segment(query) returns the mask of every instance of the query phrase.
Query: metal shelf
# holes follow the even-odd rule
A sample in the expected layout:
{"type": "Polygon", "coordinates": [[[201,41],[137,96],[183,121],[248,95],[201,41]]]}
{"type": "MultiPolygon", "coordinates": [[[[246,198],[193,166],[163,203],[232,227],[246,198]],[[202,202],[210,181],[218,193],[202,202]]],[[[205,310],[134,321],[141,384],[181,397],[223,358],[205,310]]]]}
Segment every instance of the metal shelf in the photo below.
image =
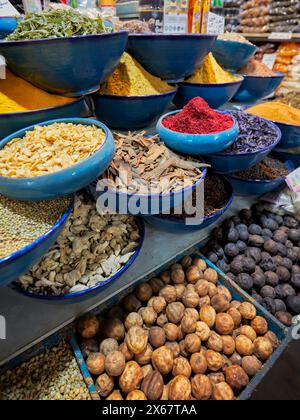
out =
{"type": "Polygon", "coordinates": [[[297,33],[293,34],[291,39],[282,39],[274,38],[273,39],[272,34],[266,33],[262,34],[248,33],[241,34],[251,41],[261,42],[265,41],[274,42],[300,42],[300,34],[297,33]]]}

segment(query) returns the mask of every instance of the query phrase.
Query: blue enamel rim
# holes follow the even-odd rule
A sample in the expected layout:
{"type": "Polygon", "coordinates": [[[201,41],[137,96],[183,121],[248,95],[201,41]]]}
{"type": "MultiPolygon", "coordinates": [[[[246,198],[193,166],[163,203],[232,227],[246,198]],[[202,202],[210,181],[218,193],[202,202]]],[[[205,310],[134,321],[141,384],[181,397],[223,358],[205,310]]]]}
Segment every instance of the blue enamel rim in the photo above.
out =
{"type": "MultiPolygon", "coordinates": [[[[72,105],[78,104],[82,101],[83,102],[85,101],[85,97],[83,96],[79,98],[77,98],[73,101],[65,104],[54,107],[42,108],[35,110],[24,111],[12,113],[4,114],[6,113],[0,113],[0,118],[3,117],[10,119],[20,116],[27,115],[25,116],[32,115],[37,114],[37,113],[45,111],[58,110],[62,110],[72,105]]],[[[60,96],[62,95],[58,95],[56,96],[60,96]]]]}
{"type": "Polygon", "coordinates": [[[52,175],[63,174],[68,171],[72,168],[76,168],[84,163],[88,163],[96,154],[100,153],[104,146],[108,141],[111,133],[107,126],[97,120],[85,118],[67,118],[63,119],[57,119],[44,122],[27,127],[7,137],[0,141],[0,150],[14,139],[17,138],[23,138],[27,131],[32,131],[35,127],[40,126],[45,126],[50,125],[56,123],[68,123],[88,125],[94,125],[104,130],[106,136],[104,141],[100,148],[91,156],[72,166],[59,171],[55,172],[45,175],[35,177],[27,178],[16,178],[4,177],[0,176],[0,181],[3,180],[15,183],[22,182],[26,181],[39,180],[51,177],[52,175]]]}
{"type": "MultiPolygon", "coordinates": [[[[217,212],[212,215],[204,217],[202,223],[202,224],[214,218],[222,216],[230,207],[234,199],[234,192],[233,188],[230,183],[225,177],[218,175],[219,178],[221,178],[225,185],[227,190],[230,195],[230,198],[225,207],[221,210],[217,212]]],[[[153,215],[152,217],[157,219],[170,221],[174,223],[178,223],[180,225],[185,225],[185,220],[181,219],[177,219],[172,217],[163,217],[162,219],[161,215],[153,215]]]]}
{"type": "Polygon", "coordinates": [[[68,208],[58,221],[55,223],[51,229],[30,244],[25,247],[6,257],[0,260],[0,267],[4,266],[13,261],[27,254],[40,245],[44,241],[50,237],[60,226],[64,224],[69,217],[74,207],[75,197],[73,193],[70,197],[70,203],[68,208]]]}
{"type": "Polygon", "coordinates": [[[199,34],[129,34],[129,38],[131,39],[135,38],[140,39],[154,39],[161,38],[166,40],[177,39],[210,39],[217,38],[217,35],[199,34]]]}
{"type": "Polygon", "coordinates": [[[78,298],[82,296],[90,294],[112,282],[118,278],[132,265],[139,255],[143,245],[145,237],[145,225],[142,219],[137,217],[135,219],[138,225],[141,237],[138,246],[133,255],[127,263],[116,273],[112,276],[106,280],[91,288],[79,292],[69,293],[61,296],[43,295],[31,292],[27,292],[22,289],[18,284],[14,283],[10,286],[12,289],[21,294],[28,297],[48,301],[61,301],[78,298]]]}
{"type": "Polygon", "coordinates": [[[39,39],[27,40],[10,41],[6,41],[4,40],[0,41],[0,48],[2,44],[3,45],[10,47],[18,45],[27,44],[45,43],[58,43],[58,42],[67,40],[72,41],[87,39],[95,39],[103,37],[116,37],[120,35],[121,34],[127,34],[128,36],[128,31],[120,31],[118,32],[102,33],[98,34],[86,35],[81,35],[69,37],[63,37],[39,39]]]}
{"type": "Polygon", "coordinates": [[[279,124],[277,125],[281,125],[287,127],[287,128],[291,127],[293,128],[300,129],[300,124],[298,125],[284,123],[277,121],[269,120],[276,125],[279,124]]]}
{"type": "Polygon", "coordinates": [[[174,88],[174,89],[167,92],[163,92],[163,93],[149,95],[135,96],[114,95],[110,94],[103,94],[99,93],[97,94],[93,94],[93,97],[98,97],[118,100],[120,101],[125,99],[126,100],[133,101],[139,99],[147,100],[148,99],[171,96],[177,92],[178,88],[179,87],[174,88]]]}
{"type": "Polygon", "coordinates": [[[217,39],[217,41],[221,41],[225,43],[231,44],[233,46],[238,45],[236,44],[241,45],[247,45],[248,48],[252,47],[256,52],[258,49],[258,47],[251,43],[247,43],[239,41],[236,41],[224,39],[217,39]]]}
{"type": "Polygon", "coordinates": [[[274,75],[272,76],[256,76],[243,74],[244,79],[265,79],[263,80],[270,79],[275,79],[283,77],[286,77],[286,74],[278,72],[274,72],[274,75]]]}
{"type": "Polygon", "coordinates": [[[244,76],[238,74],[234,74],[234,76],[240,77],[240,79],[241,80],[237,81],[222,83],[190,83],[186,81],[184,82],[179,83],[178,85],[184,85],[195,87],[208,87],[206,88],[213,87],[222,87],[233,86],[240,83],[244,81],[244,76]]]}
{"type": "MultiPolygon", "coordinates": [[[[254,152],[240,153],[225,153],[211,154],[208,156],[227,157],[237,157],[241,156],[245,157],[246,156],[250,156],[266,152],[273,149],[280,142],[282,135],[280,129],[271,121],[264,118],[259,117],[252,114],[248,114],[265,121],[269,124],[269,125],[273,127],[277,134],[277,136],[273,144],[265,148],[254,152]]],[[[231,111],[227,112],[230,113],[230,112],[231,111]]]]}

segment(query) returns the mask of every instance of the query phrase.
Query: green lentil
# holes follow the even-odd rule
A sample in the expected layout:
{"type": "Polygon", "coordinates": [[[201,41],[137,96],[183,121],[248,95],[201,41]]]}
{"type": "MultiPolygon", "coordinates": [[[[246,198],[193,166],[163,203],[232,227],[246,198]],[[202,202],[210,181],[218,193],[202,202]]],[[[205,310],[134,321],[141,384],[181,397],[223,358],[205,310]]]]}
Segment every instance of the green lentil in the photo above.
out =
{"type": "Polygon", "coordinates": [[[0,195],[0,258],[3,258],[23,248],[28,245],[51,229],[61,216],[67,209],[69,205],[69,198],[63,198],[49,201],[33,202],[23,202],[11,200],[5,197],[0,195]]]}

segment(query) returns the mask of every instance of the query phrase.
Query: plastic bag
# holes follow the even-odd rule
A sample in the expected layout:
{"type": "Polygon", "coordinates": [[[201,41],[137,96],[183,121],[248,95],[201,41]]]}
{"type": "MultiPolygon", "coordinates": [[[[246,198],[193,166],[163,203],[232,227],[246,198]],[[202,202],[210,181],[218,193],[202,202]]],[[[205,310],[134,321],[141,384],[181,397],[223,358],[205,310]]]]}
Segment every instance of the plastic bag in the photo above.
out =
{"type": "Polygon", "coordinates": [[[243,18],[259,17],[261,16],[268,15],[269,13],[269,6],[263,6],[259,7],[254,7],[250,9],[245,10],[240,13],[240,17],[243,18]]]}

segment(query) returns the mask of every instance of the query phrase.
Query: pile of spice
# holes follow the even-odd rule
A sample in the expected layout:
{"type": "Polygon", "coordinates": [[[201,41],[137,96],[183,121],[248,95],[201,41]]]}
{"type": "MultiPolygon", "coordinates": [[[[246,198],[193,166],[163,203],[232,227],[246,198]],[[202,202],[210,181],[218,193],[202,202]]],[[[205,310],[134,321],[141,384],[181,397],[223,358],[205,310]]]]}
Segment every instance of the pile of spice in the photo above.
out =
{"type": "Polygon", "coordinates": [[[233,41],[242,43],[247,44],[253,45],[251,42],[246,39],[243,35],[237,33],[233,33],[227,32],[218,36],[218,39],[228,41],[233,41]]]}
{"type": "Polygon", "coordinates": [[[233,127],[234,123],[233,119],[230,115],[222,114],[211,109],[205,100],[199,97],[195,97],[180,112],[166,118],[162,121],[163,126],[173,131],[188,134],[210,134],[225,131],[233,127]]]}
{"type": "Polygon", "coordinates": [[[136,20],[131,20],[127,21],[119,21],[114,24],[116,30],[123,30],[127,31],[132,34],[143,33],[150,33],[151,35],[151,31],[149,25],[146,21],[136,20]]]}
{"type": "Polygon", "coordinates": [[[280,97],[279,101],[294,108],[299,109],[300,107],[300,92],[294,91],[295,92],[290,92],[285,95],[281,97],[280,97]]]}
{"type": "Polygon", "coordinates": [[[103,130],[93,125],[86,125],[67,123],[56,123],[46,126],[36,126],[32,131],[28,131],[23,138],[16,138],[9,142],[4,148],[0,150],[0,175],[4,177],[17,178],[30,178],[45,175],[59,171],[75,165],[93,155],[103,145],[105,138],[105,134],[103,130]]]}
{"type": "Polygon", "coordinates": [[[122,96],[141,96],[154,95],[171,91],[173,88],[165,82],[149,73],[132,57],[128,53],[124,53],[118,66],[114,72],[106,81],[102,86],[100,90],[100,94],[104,94],[122,96]]]}
{"type": "Polygon", "coordinates": [[[91,400],[90,394],[82,376],[69,344],[63,341],[51,349],[47,349],[45,353],[34,357],[13,370],[6,371],[0,378],[0,400],[91,400]]]}
{"type": "Polygon", "coordinates": [[[238,81],[242,78],[236,76],[229,72],[223,69],[217,62],[214,57],[212,53],[209,53],[201,66],[191,77],[186,80],[187,83],[211,84],[228,83],[238,81]]]}
{"type": "Polygon", "coordinates": [[[38,39],[58,38],[98,34],[112,31],[112,29],[105,26],[104,22],[100,16],[93,18],[84,15],[72,9],[59,9],[55,10],[46,10],[40,13],[32,13],[25,15],[15,31],[6,38],[7,41],[12,41],[38,39]]]}
{"type": "Polygon", "coordinates": [[[74,102],[74,99],[64,97],[48,93],[40,89],[35,87],[21,78],[15,75],[7,69],[6,72],[6,79],[0,81],[0,114],[13,113],[29,111],[60,106],[74,102]]]}
{"type": "Polygon", "coordinates": [[[288,124],[295,125],[300,125],[300,110],[290,106],[278,101],[272,101],[274,102],[263,103],[255,106],[247,110],[248,113],[262,117],[272,121],[288,124]]]}
{"type": "Polygon", "coordinates": [[[287,167],[278,159],[268,156],[261,162],[257,165],[253,167],[242,172],[235,173],[234,176],[244,179],[257,180],[272,180],[280,178],[285,178],[289,173],[287,167]]]}
{"type": "Polygon", "coordinates": [[[70,204],[68,197],[50,201],[36,202],[24,202],[11,200],[1,195],[0,196],[0,258],[4,258],[21,249],[27,246],[50,230],[53,226],[67,209],[70,204]]]}
{"type": "Polygon", "coordinates": [[[32,268],[28,273],[20,278],[17,283],[26,291],[44,295],[60,295],[78,292],[91,288],[103,282],[118,272],[130,259],[139,245],[140,233],[134,217],[125,215],[100,215],[97,211],[96,202],[85,197],[76,195],[74,210],[70,216],[62,233],[50,250],[37,265],[32,268]]]}
{"type": "Polygon", "coordinates": [[[265,64],[259,61],[254,58],[253,58],[249,60],[249,62],[238,72],[243,75],[244,75],[260,77],[268,77],[275,76],[275,73],[265,64]]]}
{"type": "Polygon", "coordinates": [[[245,113],[241,111],[232,111],[230,112],[237,121],[239,126],[239,133],[235,142],[221,154],[240,154],[257,152],[270,146],[274,143],[277,138],[278,134],[275,127],[270,123],[262,118],[245,113]]]}
{"type": "Polygon", "coordinates": [[[145,132],[120,134],[114,134],[117,150],[112,164],[103,178],[110,180],[115,189],[132,194],[138,194],[160,193],[164,194],[170,192],[178,191],[193,185],[202,177],[202,172],[201,168],[208,166],[193,159],[180,156],[176,154],[166,147],[160,140],[158,136],[150,137],[145,137],[145,132]]]}

